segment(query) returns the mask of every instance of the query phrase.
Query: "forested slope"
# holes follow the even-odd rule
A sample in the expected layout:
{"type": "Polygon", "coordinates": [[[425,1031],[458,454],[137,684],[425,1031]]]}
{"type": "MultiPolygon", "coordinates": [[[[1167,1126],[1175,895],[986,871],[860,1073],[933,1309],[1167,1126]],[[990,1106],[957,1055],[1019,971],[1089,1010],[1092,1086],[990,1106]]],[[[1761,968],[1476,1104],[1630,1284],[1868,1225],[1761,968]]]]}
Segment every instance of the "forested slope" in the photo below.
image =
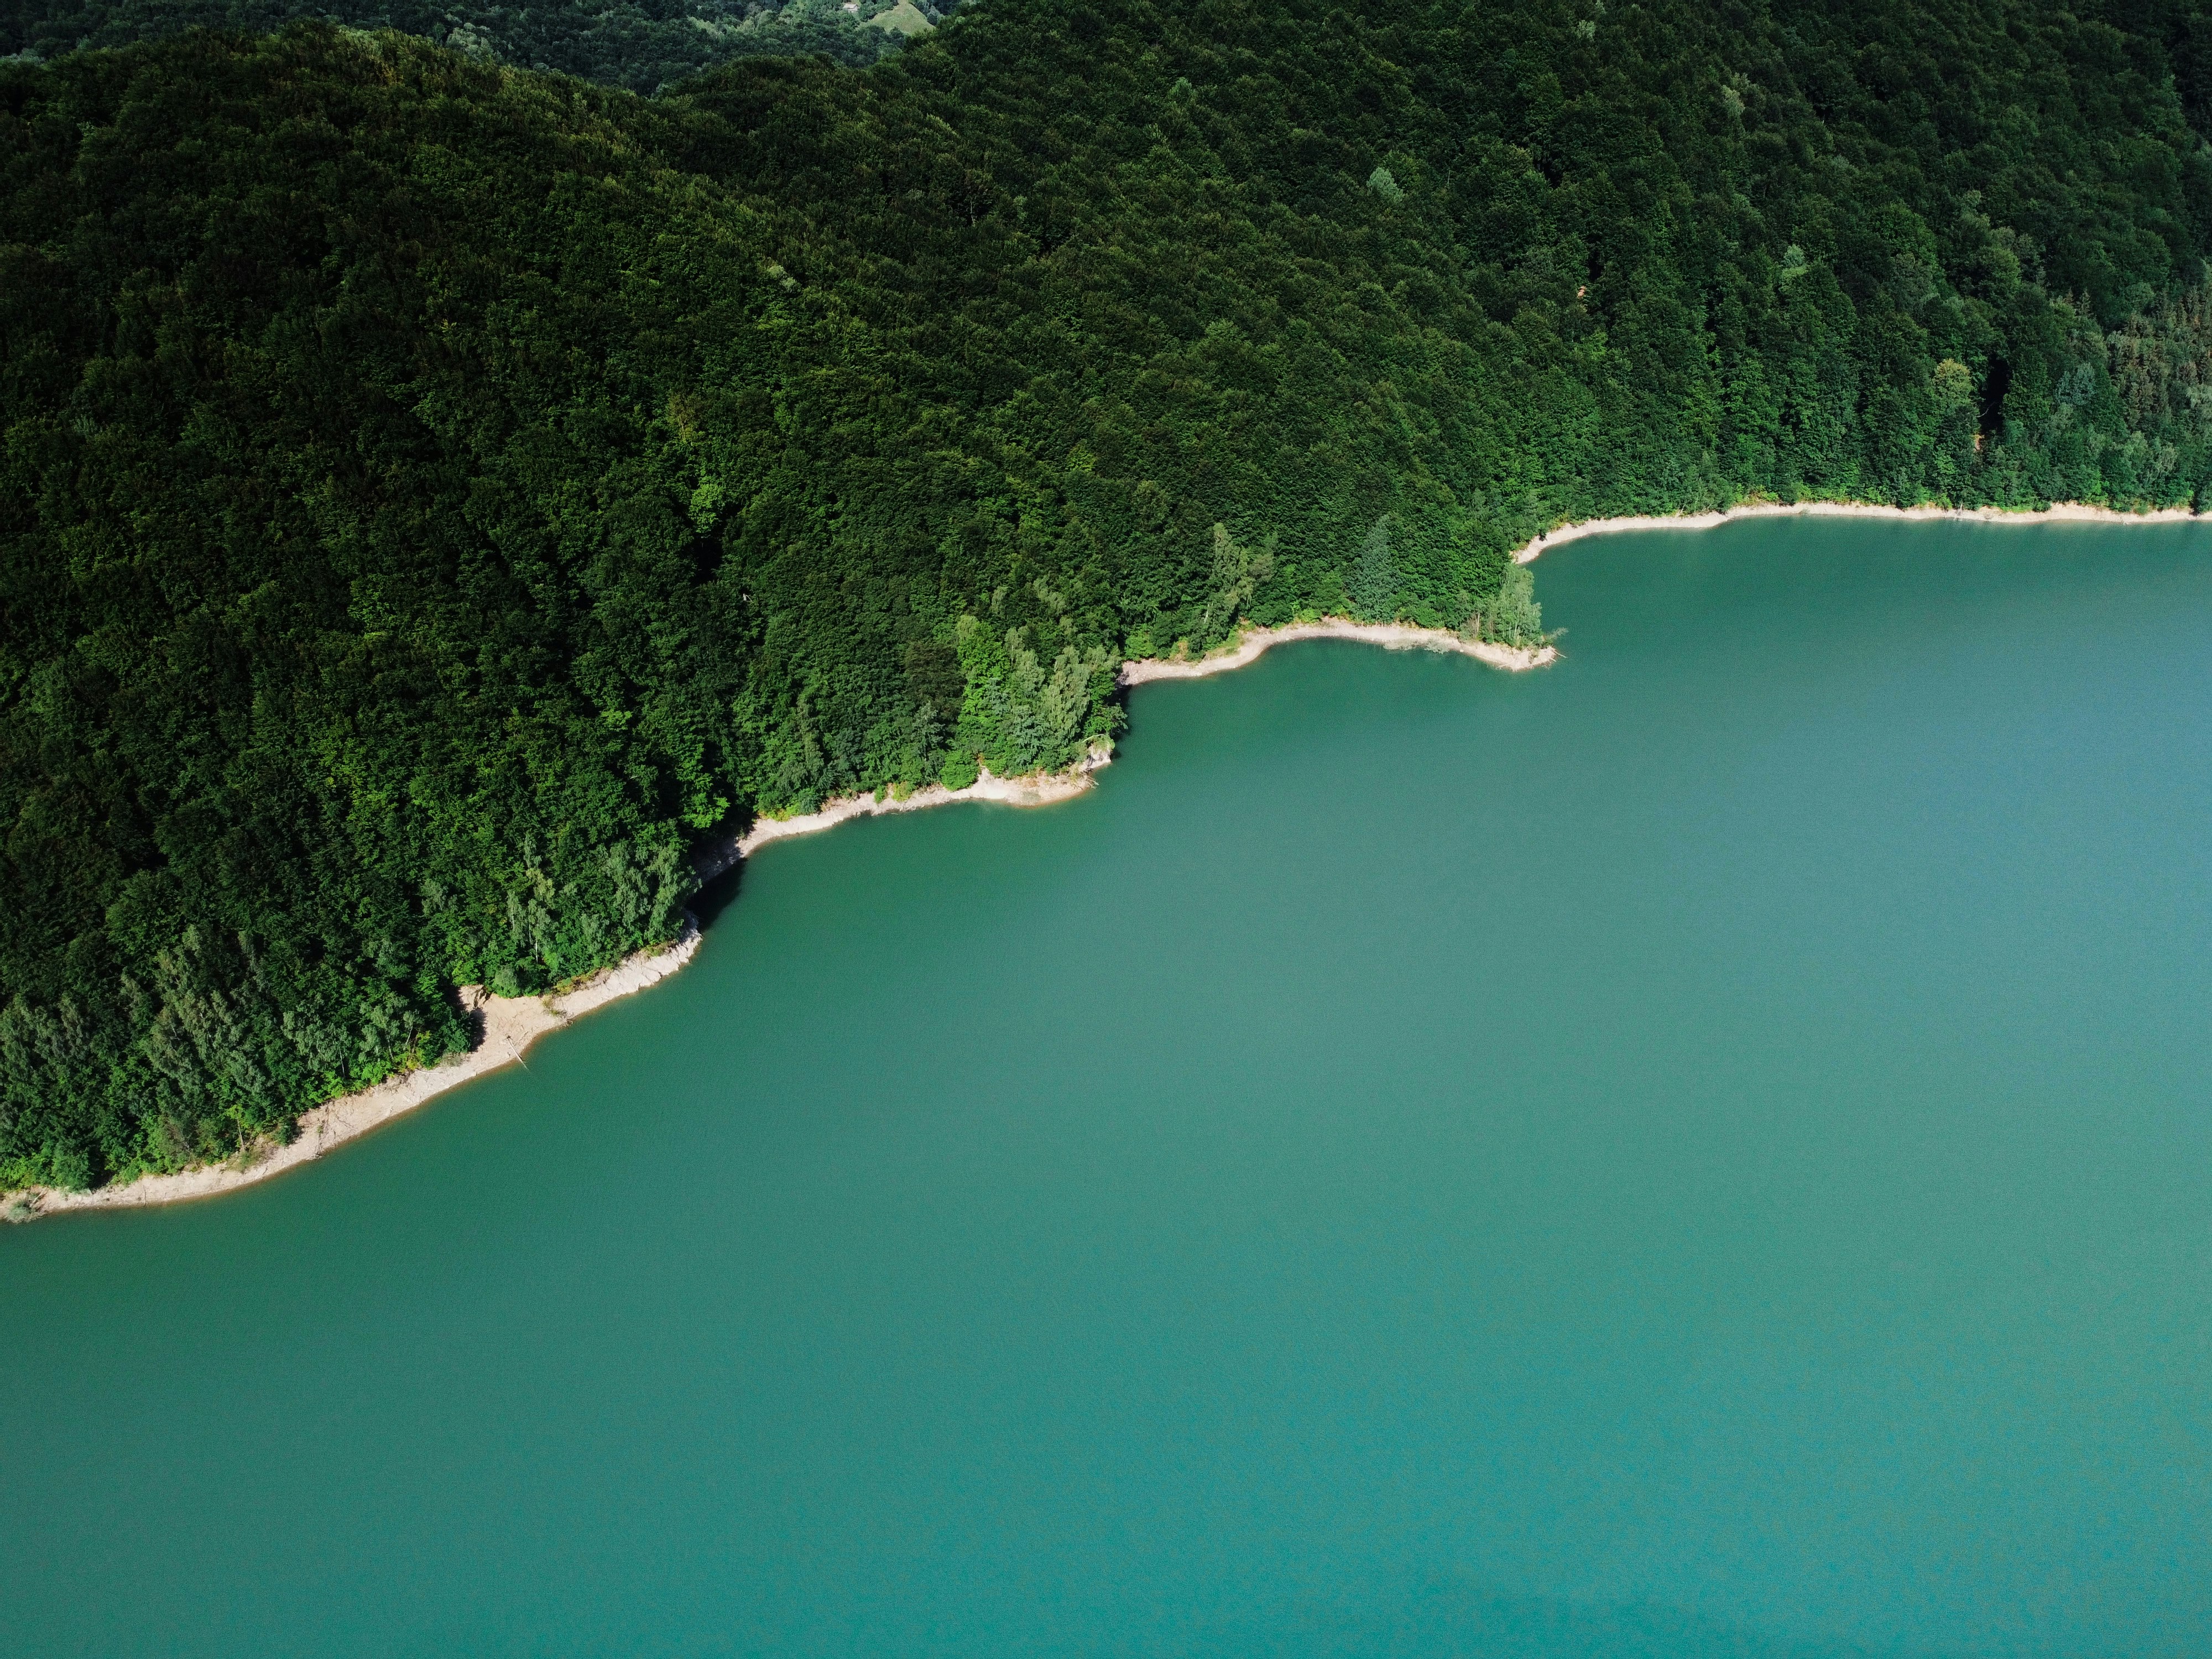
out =
{"type": "Polygon", "coordinates": [[[452,987],[546,988],[673,933],[691,885],[684,850],[702,833],[846,790],[1063,764],[1115,730],[1115,663],[1304,611],[1344,611],[1526,637],[1534,610],[1504,579],[1508,549],[1562,518],[1811,496],[1893,501],[2191,503],[2212,472],[2212,359],[2203,258],[2212,220],[2202,23],[2189,9],[1898,0],[1868,6],[1370,3],[1353,10],[990,0],[873,68],[754,58],[646,100],[408,39],[299,24],[271,38],[210,33],[0,69],[0,1180],[99,1181],[226,1152],[322,1098],[459,1042],[452,987]]]}
{"type": "MultiPolygon", "coordinates": [[[[823,55],[853,66],[870,64],[903,45],[907,34],[886,25],[899,0],[854,0],[850,14],[836,0],[0,0],[0,52],[46,59],[79,50],[161,40],[198,28],[262,33],[301,20],[324,21],[365,30],[398,29],[488,62],[576,76],[649,94],[665,84],[749,57],[823,55]]],[[[935,0],[906,0],[921,9],[925,27],[943,19],[935,0]]]]}

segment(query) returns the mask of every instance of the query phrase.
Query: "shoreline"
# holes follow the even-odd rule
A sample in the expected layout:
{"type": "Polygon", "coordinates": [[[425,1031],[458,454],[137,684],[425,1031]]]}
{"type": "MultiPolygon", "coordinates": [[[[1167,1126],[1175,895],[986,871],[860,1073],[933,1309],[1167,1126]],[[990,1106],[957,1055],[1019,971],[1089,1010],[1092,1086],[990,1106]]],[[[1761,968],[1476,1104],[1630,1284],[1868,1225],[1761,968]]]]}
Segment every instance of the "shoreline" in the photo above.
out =
{"type": "MultiPolygon", "coordinates": [[[[460,988],[464,1007],[483,1019],[483,1039],[466,1051],[318,1105],[300,1116],[293,1139],[259,1154],[75,1194],[39,1186],[0,1194],[10,1221],[85,1210],[143,1207],[222,1195],[298,1167],[392,1121],[452,1088],[518,1061],[535,1039],[623,996],[657,983],[690,963],[702,939],[696,923],[687,916],[684,932],[668,945],[637,953],[563,991],[540,997],[498,998],[476,987],[460,988]]],[[[814,813],[759,821],[740,836],[708,843],[693,855],[701,879],[712,879],[771,842],[816,833],[851,819],[981,800],[1027,808],[1066,801],[1087,791],[1112,754],[1102,747],[1065,772],[1001,779],[983,768],[975,783],[958,791],[932,783],[902,797],[862,794],[830,801],[814,813]]],[[[1586,537],[1624,532],[1711,529],[1739,519],[1822,516],[1914,521],[1946,520],[2013,525],[2072,521],[2135,525],[2195,521],[2200,516],[2185,507],[2132,514],[2080,503],[2054,503],[2045,509],[1911,507],[1815,501],[1747,504],[1708,514],[1629,516],[1571,523],[1539,534],[1511,556],[1518,564],[1586,537]]],[[[1369,624],[1334,617],[1273,629],[1246,629],[1229,649],[1194,659],[1144,659],[1125,661],[1116,673],[1118,687],[1206,678],[1245,667],[1277,645],[1313,639],[1345,639],[1394,650],[1421,649],[1468,656],[1504,672],[1525,672],[1558,660],[1554,647],[1518,647],[1466,640],[1453,632],[1402,624],[1369,624]]]]}
{"type": "Polygon", "coordinates": [[[2044,508],[1898,507],[1845,502],[1807,501],[1793,503],[1759,502],[1697,514],[1632,515],[1570,523],[1540,533],[1512,554],[1515,563],[1530,564],[1543,553],[1589,536],[1642,531],[1703,530],[1744,519],[1792,517],[1832,517],[1886,520],[1900,522],[1950,520],[1990,524],[2035,526],[2059,522],[2087,522],[2128,526],[2197,521],[2201,516],[2188,507],[2160,508],[2136,514],[2081,502],[2055,502],[2044,508]]]}
{"type": "Polygon", "coordinates": [[[1045,806],[1075,798],[1092,787],[1092,774],[1111,762],[1111,748],[1095,748],[1082,760],[1063,771],[1001,778],[980,766],[977,781],[957,791],[938,782],[921,786],[906,795],[863,793],[834,799],[812,813],[781,819],[761,817],[742,836],[709,843],[694,856],[695,867],[702,881],[714,878],[771,842],[817,833],[856,818],[908,812],[972,801],[991,802],[1018,807],[1045,806]]]}
{"type": "Polygon", "coordinates": [[[1200,678],[1245,667],[1277,645],[1313,639],[1346,639],[1394,650],[1418,649],[1468,656],[1502,671],[1518,672],[1548,665],[1559,657],[1553,647],[1516,647],[1467,640],[1453,631],[1397,623],[1361,623],[1344,618],[1331,617],[1273,629],[1247,629],[1232,647],[1212,655],[1184,660],[1153,658],[1124,662],[1116,682],[1123,688],[1159,681],[1200,678]]]}
{"type": "Polygon", "coordinates": [[[637,953],[560,993],[501,999],[477,987],[460,988],[464,1009],[483,1019],[482,1038],[472,1048],[350,1094],[335,1097],[301,1115],[292,1139],[216,1163],[77,1193],[36,1186],[1,1195],[10,1204],[27,1200],[32,1210],[22,1220],[76,1211],[141,1207],[219,1196],[296,1168],[390,1121],[448,1090],[519,1060],[535,1039],[614,1000],[660,981],[688,963],[701,941],[698,927],[688,919],[683,933],[670,945],[637,953]]]}
{"type": "MultiPolygon", "coordinates": [[[[688,915],[683,933],[668,945],[642,951],[560,993],[501,999],[474,986],[459,988],[465,1011],[483,1019],[482,1039],[470,1048],[350,1094],[333,1098],[301,1115],[291,1140],[217,1163],[79,1192],[37,1186],[0,1194],[0,1204],[28,1204],[29,1213],[8,1218],[25,1221],[76,1211],[140,1207],[190,1201],[226,1194],[299,1167],[391,1121],[453,1088],[520,1061],[534,1040],[622,997],[656,984],[689,964],[703,936],[688,915]]],[[[781,820],[760,818],[744,836],[707,845],[693,860],[702,880],[711,879],[769,842],[817,832],[856,817],[910,811],[967,801],[991,801],[1019,807],[1046,805],[1072,799],[1093,787],[1091,775],[1110,761],[1110,750],[1097,750],[1066,772],[1000,779],[982,768],[976,783],[957,791],[933,783],[902,798],[861,795],[835,799],[816,812],[781,820]]]]}

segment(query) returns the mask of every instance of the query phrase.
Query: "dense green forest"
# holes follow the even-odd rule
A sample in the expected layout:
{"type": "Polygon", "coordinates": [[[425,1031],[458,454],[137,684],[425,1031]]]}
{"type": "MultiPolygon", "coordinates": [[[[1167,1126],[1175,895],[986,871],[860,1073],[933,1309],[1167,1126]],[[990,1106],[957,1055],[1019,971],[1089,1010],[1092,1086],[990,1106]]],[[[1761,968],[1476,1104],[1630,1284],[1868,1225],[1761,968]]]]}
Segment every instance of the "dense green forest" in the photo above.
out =
{"type": "Polygon", "coordinates": [[[853,0],[849,13],[840,0],[525,0],[520,4],[481,4],[470,0],[338,0],[322,5],[302,0],[0,0],[0,52],[43,59],[87,48],[118,46],[203,28],[263,33],[301,19],[318,19],[365,30],[395,29],[443,44],[471,56],[517,67],[562,73],[648,94],[667,84],[745,57],[823,55],[861,67],[897,49],[911,33],[926,33],[957,5],[950,0],[941,12],[934,0],[853,0]]]}
{"type": "Polygon", "coordinates": [[[546,988],[677,931],[701,837],[842,792],[1063,765],[1115,732],[1115,664],[1308,612],[1349,612],[1525,639],[1540,623],[1508,550],[1565,518],[1821,496],[1891,502],[2191,504],[2212,474],[2210,27],[2187,3],[1876,0],[1866,4],[1386,0],[1316,12],[1236,0],[985,0],[874,65],[752,56],[642,97],[678,58],[573,59],[305,22],[0,64],[0,1182],[94,1182],[228,1152],[322,1099],[463,1042],[454,986],[546,988]]]}

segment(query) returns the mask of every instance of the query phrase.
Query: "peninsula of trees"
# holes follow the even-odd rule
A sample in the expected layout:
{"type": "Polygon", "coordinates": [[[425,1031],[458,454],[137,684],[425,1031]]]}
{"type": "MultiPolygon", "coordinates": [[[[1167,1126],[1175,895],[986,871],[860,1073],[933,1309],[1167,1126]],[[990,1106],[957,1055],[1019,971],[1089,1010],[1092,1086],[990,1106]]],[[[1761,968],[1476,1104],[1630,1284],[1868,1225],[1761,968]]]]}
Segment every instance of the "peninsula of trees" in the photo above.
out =
{"type": "Polygon", "coordinates": [[[224,1154],[323,1100],[461,1042],[454,986],[545,989],[676,933],[698,837],[848,791],[1060,767],[1116,730],[1115,665],[1308,614],[1343,614],[1526,639],[1538,617],[1508,550],[1562,520],[1816,498],[1893,503],[2193,505],[2212,476],[2212,23],[2180,0],[1379,1],[1328,9],[1231,0],[988,0],[903,15],[649,5],[407,9],[289,21],[265,0],[153,41],[133,1],[28,10],[16,0],[0,110],[0,1182],[94,1183],[224,1154]],[[827,56],[757,56],[771,29],[820,27],[827,56]]]}

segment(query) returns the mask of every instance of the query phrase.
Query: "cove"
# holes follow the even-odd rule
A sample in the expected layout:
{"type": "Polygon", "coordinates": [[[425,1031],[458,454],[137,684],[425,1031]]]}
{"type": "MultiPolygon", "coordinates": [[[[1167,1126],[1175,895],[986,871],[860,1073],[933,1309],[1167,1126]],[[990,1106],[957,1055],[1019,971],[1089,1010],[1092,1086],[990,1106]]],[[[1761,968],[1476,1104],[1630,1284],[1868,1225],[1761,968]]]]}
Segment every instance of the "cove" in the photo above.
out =
{"type": "Polygon", "coordinates": [[[0,1607],[13,1646],[38,1654],[1428,1655],[2201,1655],[2212,1641],[2212,535],[2208,528],[1865,524],[1808,520],[1601,538],[1545,556],[1541,597],[1568,655],[1534,675],[1325,642],[1284,647],[1231,677],[1139,688],[1121,758],[1080,800],[1036,812],[975,807],[860,823],[763,849],[720,902],[693,966],[318,1165],[219,1201],[0,1230],[7,1504],[0,1513],[0,1607]]]}

